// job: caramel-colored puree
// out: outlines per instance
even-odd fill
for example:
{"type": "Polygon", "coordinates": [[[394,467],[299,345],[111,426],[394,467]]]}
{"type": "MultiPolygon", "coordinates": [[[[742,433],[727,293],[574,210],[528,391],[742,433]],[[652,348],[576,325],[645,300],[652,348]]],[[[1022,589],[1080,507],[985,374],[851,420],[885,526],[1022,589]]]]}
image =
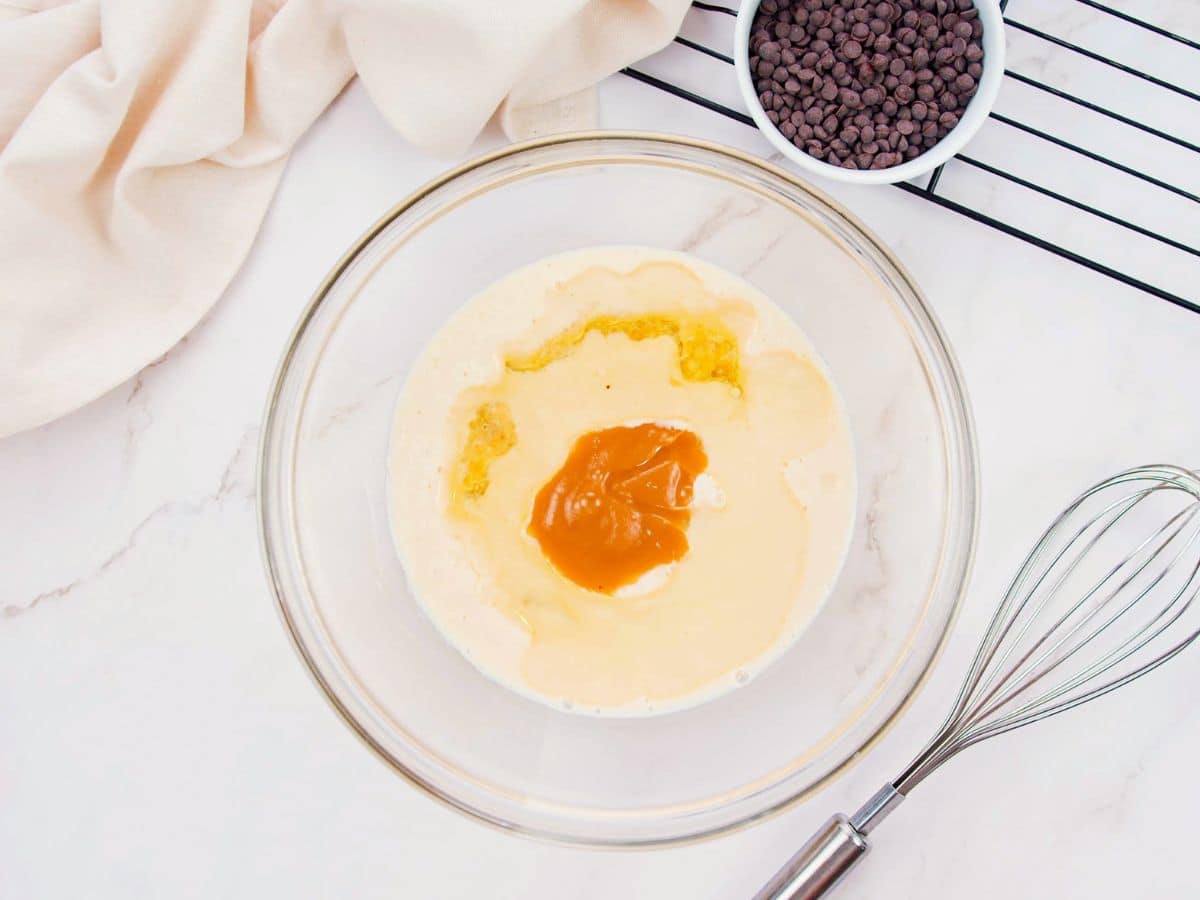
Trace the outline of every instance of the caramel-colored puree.
{"type": "Polygon", "coordinates": [[[547,558],[562,574],[586,589],[606,594],[632,583],[654,568],[678,561],[688,550],[686,529],[690,520],[694,479],[707,467],[707,457],[699,438],[691,431],[650,423],[622,426],[592,432],[578,439],[560,470],[544,485],[535,498],[528,532],[536,539],[547,558]]]}

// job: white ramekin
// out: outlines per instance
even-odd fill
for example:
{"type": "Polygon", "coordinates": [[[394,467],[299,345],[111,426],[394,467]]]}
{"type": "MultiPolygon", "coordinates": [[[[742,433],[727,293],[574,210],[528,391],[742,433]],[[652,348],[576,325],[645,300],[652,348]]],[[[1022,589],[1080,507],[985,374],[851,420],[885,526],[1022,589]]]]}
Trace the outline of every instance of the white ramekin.
{"type": "Polygon", "coordinates": [[[792,144],[767,117],[758,99],[749,65],[749,42],[752,25],[760,0],[744,0],[736,19],[734,49],[736,74],[739,88],[749,112],[759,129],[779,152],[806,172],[839,181],[861,184],[884,184],[909,180],[929,172],[948,161],[966,145],[987,118],[995,102],[1004,73],[1005,45],[1003,16],[997,0],[974,0],[983,28],[983,72],[977,92],[970,100],[957,125],[934,147],[914,159],[885,169],[873,170],[847,169],[818,160],[792,144]]]}

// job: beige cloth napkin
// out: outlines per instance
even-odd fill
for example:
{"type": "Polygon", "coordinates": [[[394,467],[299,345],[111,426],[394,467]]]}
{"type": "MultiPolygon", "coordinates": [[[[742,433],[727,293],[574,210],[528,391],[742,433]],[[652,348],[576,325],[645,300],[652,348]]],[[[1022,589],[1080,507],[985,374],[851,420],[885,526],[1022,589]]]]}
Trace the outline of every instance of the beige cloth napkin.
{"type": "Polygon", "coordinates": [[[604,76],[664,45],[675,34],[688,0],[0,0],[0,436],[45,423],[101,395],[167,351],[211,308],[246,256],[294,143],[356,72],[384,115],[404,137],[443,155],[461,153],[496,111],[511,138],[593,125],[592,86],[604,76]]]}

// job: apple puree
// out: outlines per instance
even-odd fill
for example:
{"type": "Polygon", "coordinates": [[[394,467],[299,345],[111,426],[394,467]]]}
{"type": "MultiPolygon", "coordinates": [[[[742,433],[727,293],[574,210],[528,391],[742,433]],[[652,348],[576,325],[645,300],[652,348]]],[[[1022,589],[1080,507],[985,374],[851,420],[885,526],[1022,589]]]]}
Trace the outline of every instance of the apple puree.
{"type": "Polygon", "coordinates": [[[700,440],[692,431],[651,423],[621,426],[590,432],[577,440],[561,469],[537,492],[528,529],[550,562],[567,577],[584,588],[606,594],[635,582],[652,569],[678,561],[688,550],[686,530],[690,521],[694,479],[705,470],[708,460],[700,440]]]}

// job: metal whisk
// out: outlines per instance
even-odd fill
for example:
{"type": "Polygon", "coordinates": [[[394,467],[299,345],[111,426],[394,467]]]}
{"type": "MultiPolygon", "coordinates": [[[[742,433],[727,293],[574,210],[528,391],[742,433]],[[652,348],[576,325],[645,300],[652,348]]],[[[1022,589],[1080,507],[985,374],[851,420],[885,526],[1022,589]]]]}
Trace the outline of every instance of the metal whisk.
{"type": "Polygon", "coordinates": [[[906,769],[851,816],[834,815],[756,896],[754,900],[813,900],[824,895],[870,849],[865,837],[922,781],[961,751],[986,739],[1041,720],[1092,700],[1139,678],[1175,656],[1200,636],[1200,604],[1194,603],[1200,588],[1200,476],[1183,468],[1165,465],[1136,468],[1116,475],[1089,488],[1049,525],[1015,576],[989,624],[952,709],[939,731],[906,769]]]}

